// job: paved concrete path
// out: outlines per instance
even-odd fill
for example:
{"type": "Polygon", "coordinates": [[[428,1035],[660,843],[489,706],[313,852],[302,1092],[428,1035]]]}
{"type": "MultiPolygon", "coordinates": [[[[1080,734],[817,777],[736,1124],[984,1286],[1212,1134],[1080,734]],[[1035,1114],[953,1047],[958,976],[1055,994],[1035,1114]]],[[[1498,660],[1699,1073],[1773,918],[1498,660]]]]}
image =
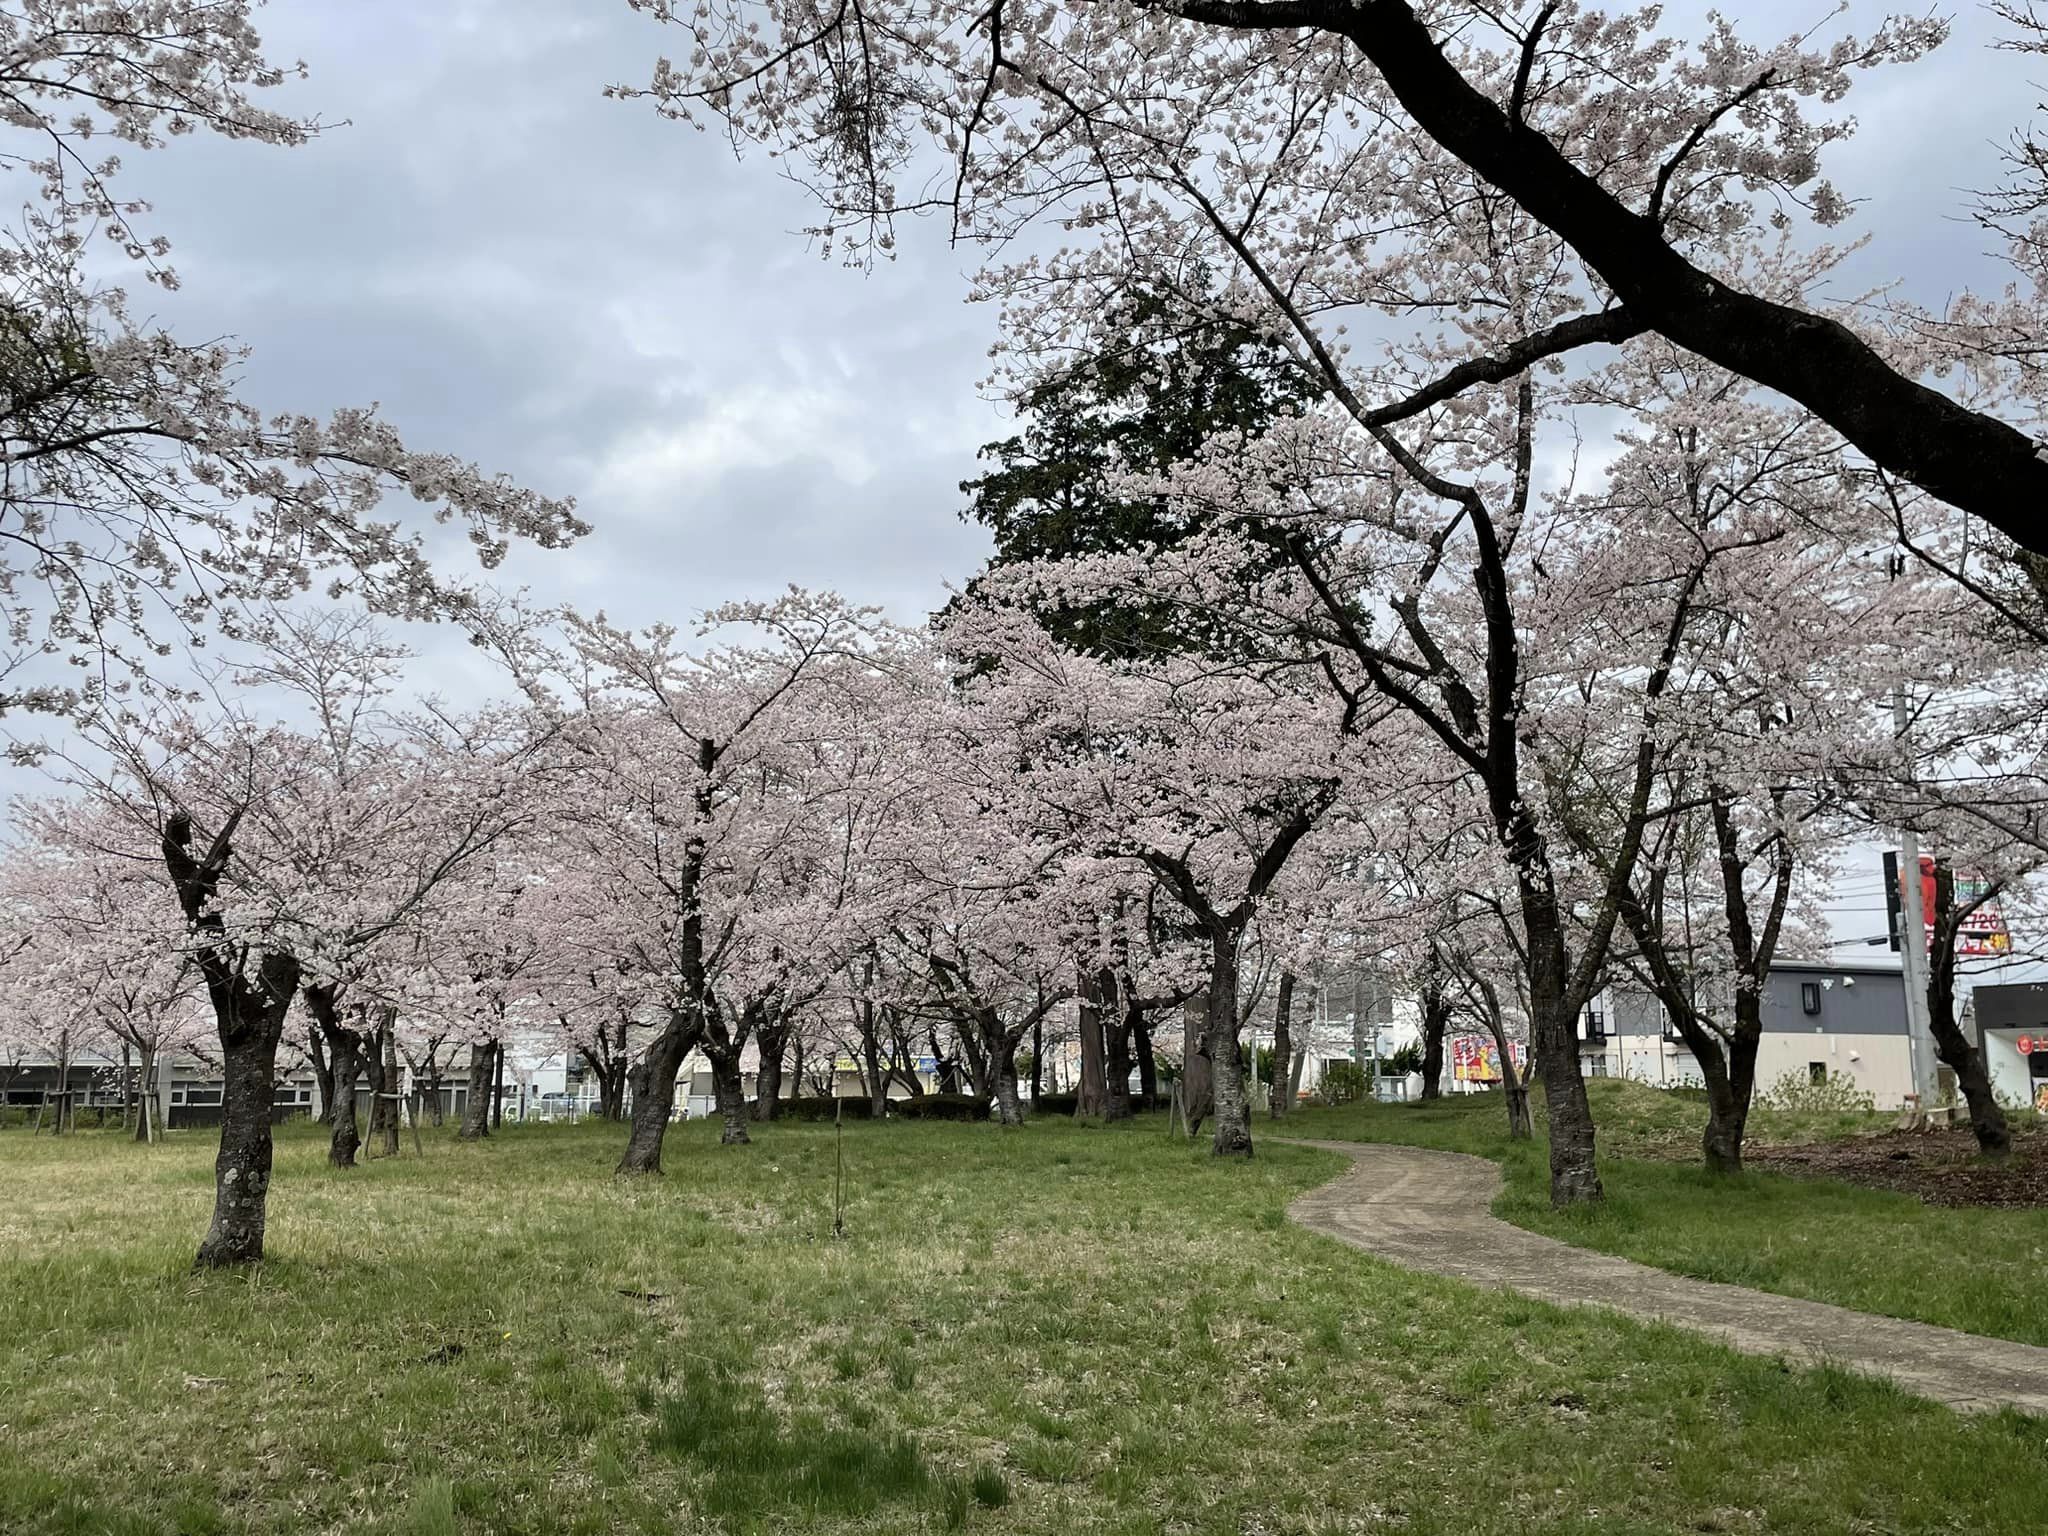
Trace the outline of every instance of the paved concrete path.
{"type": "Polygon", "coordinates": [[[1829,1363],[1892,1380],[1909,1390],[1967,1412],[2011,1406],[2048,1415],[2048,1349],[1668,1273],[1517,1228],[1489,1214],[1503,1181],[1496,1164],[1473,1156],[1400,1146],[1300,1141],[1353,1158],[1353,1169],[1291,1203],[1289,1215],[1304,1226],[1404,1266],[1561,1304],[1597,1306],[1698,1331],[1746,1352],[1806,1364],[1829,1363]]]}

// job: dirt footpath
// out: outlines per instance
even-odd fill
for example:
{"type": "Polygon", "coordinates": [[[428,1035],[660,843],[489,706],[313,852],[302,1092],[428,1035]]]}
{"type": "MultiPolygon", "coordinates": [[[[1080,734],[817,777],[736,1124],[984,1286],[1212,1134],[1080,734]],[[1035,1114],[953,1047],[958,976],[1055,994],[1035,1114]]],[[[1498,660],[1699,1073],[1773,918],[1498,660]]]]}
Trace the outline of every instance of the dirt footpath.
{"type": "Polygon", "coordinates": [[[1404,1266],[1561,1304],[1595,1306],[1692,1329],[1747,1353],[1803,1364],[1829,1363],[1884,1378],[1964,1412],[2010,1407],[2048,1415],[2048,1349],[1680,1276],[1568,1245],[1497,1220],[1488,1211],[1502,1184],[1498,1168],[1482,1158],[1416,1148],[1317,1141],[1297,1143],[1346,1154],[1355,1167],[1290,1205],[1289,1216],[1311,1229],[1404,1266]]]}

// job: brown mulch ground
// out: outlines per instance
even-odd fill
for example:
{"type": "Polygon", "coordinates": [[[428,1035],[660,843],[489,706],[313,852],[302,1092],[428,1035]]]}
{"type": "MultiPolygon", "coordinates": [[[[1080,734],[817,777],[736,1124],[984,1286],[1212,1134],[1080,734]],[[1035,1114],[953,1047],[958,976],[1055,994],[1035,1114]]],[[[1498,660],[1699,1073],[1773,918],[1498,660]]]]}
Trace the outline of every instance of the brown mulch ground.
{"type": "Polygon", "coordinates": [[[1980,1160],[1974,1138],[1967,1129],[1936,1129],[1923,1131],[1897,1130],[1845,1140],[1803,1145],[1751,1145],[1743,1150],[1746,1167],[1798,1176],[1834,1179],[1911,1194],[1934,1205],[2021,1208],[2048,1208],[2048,1133],[2033,1131],[2015,1134],[2012,1158],[2002,1165],[1980,1160]]]}

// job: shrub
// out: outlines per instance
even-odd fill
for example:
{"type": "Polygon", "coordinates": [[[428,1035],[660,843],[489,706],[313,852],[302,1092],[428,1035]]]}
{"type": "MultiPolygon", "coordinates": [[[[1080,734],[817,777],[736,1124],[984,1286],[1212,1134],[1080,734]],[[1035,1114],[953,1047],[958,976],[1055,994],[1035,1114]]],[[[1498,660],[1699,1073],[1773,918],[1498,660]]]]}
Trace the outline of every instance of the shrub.
{"type": "Polygon", "coordinates": [[[1871,1112],[1875,1106],[1873,1096],[1859,1087],[1852,1076],[1831,1071],[1821,1080],[1815,1081],[1806,1073],[1795,1070],[1780,1076],[1761,1097],[1768,1106],[1779,1110],[1834,1112],[1871,1112]]]}
{"type": "Polygon", "coordinates": [[[1390,1076],[1404,1076],[1410,1073],[1420,1073],[1423,1069],[1425,1056],[1420,1042],[1410,1041],[1380,1061],[1381,1075],[1390,1076]]]}
{"type": "MultiPolygon", "coordinates": [[[[1028,1114],[1043,1117],[1072,1117],[1078,1108],[1078,1095],[1073,1093],[1048,1093],[1026,1103],[1028,1114]]],[[[1149,1099],[1141,1093],[1132,1092],[1129,1096],[1133,1112],[1139,1113],[1165,1108],[1170,1099],[1164,1095],[1149,1099]]]]}
{"type": "Polygon", "coordinates": [[[907,1119],[976,1121],[989,1119],[990,1107],[986,1100],[963,1094],[926,1094],[921,1096],[892,1100],[888,1104],[889,1114],[907,1119]]]}
{"type": "Polygon", "coordinates": [[[1329,1104],[1340,1104],[1362,1098],[1367,1091],[1366,1072],[1361,1064],[1345,1060],[1332,1060],[1324,1064],[1319,1086],[1320,1095],[1329,1104]]]}

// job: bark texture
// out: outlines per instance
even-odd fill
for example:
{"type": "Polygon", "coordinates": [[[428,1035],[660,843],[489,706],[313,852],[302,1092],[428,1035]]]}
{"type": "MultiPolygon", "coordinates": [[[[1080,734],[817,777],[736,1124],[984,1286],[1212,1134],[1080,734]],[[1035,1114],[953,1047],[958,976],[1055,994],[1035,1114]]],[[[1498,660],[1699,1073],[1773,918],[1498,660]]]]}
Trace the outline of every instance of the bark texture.
{"type": "Polygon", "coordinates": [[[166,820],[161,852],[192,936],[192,958],[207,988],[221,1046],[224,1077],[222,1136],[215,1166],[216,1196],[212,1221],[196,1255],[195,1268],[211,1268],[255,1262],[262,1258],[273,1153],[271,1118],[277,1054],[286,1017],[301,980],[297,957],[281,952],[255,953],[228,935],[218,902],[218,887],[231,856],[231,841],[243,812],[236,810],[201,856],[193,853],[193,826],[187,813],[178,810],[166,820]]]}
{"type": "Polygon", "coordinates": [[[1274,1020],[1274,1041],[1272,1053],[1272,1083],[1270,1091],[1269,1116],[1275,1119],[1284,1118],[1292,1107],[1291,1085],[1295,1077],[1293,1068],[1292,1007],[1296,979],[1290,971],[1282,971],[1276,989],[1274,1020]]]}
{"type": "MultiPolygon", "coordinates": [[[[1953,871],[1944,859],[1935,864],[1934,930],[1930,937],[1928,996],[1930,1025],[1940,1060],[1954,1071],[1981,1154],[2001,1160],[2010,1155],[2012,1143],[2009,1125],[1993,1091],[1983,1053],[1962,1030],[1956,1018],[1954,987],[1957,939],[1963,918],[1994,891],[1989,887],[1979,901],[1958,910],[1953,871]]],[[[1919,871],[1910,871],[1906,878],[1918,878],[1919,871]]]]}
{"type": "Polygon", "coordinates": [[[484,1139],[489,1135],[491,1098],[496,1077],[495,1059],[498,1047],[495,1041],[472,1043],[467,1078],[464,1112],[458,1135],[461,1140],[470,1141],[484,1139]]]}

